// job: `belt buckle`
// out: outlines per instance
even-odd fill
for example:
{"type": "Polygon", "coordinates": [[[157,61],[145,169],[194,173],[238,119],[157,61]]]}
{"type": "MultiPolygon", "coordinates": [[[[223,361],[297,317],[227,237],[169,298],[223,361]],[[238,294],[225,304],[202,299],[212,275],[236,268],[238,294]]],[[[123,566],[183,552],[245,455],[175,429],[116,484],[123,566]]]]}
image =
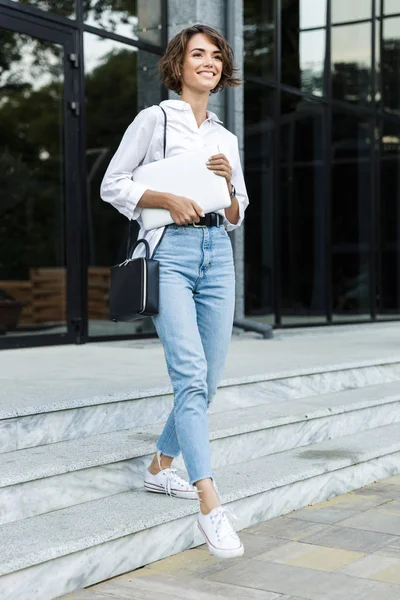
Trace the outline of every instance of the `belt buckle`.
{"type": "Polygon", "coordinates": [[[192,222],[192,225],[197,228],[205,228],[208,226],[206,225],[200,225],[194,222],[192,222]]]}

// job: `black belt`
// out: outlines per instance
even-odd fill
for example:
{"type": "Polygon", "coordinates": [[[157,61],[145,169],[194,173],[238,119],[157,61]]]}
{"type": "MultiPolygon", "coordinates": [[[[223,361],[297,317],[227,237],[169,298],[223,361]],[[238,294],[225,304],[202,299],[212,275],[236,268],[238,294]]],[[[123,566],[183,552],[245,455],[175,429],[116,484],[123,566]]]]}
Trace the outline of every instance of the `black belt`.
{"type": "Polygon", "coordinates": [[[206,227],[221,226],[223,223],[223,216],[218,213],[212,212],[211,213],[207,213],[204,217],[200,217],[199,222],[195,223],[191,223],[183,226],[206,227]]]}

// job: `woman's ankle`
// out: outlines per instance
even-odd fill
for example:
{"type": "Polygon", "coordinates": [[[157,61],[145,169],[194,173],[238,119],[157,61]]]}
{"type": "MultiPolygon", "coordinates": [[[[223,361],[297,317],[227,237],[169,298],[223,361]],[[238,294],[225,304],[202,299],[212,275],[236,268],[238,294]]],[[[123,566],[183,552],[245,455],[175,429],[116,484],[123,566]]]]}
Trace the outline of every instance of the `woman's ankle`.
{"type": "Polygon", "coordinates": [[[212,511],[212,510],[221,506],[220,500],[217,493],[215,489],[211,478],[201,480],[195,483],[198,492],[198,496],[200,504],[200,512],[205,515],[212,511]]]}
{"type": "Polygon", "coordinates": [[[201,502],[200,505],[200,511],[203,515],[207,515],[208,514],[213,510],[221,506],[222,505],[218,502],[214,505],[209,505],[203,506],[203,502],[201,502]]]}
{"type": "Polygon", "coordinates": [[[148,467],[148,471],[153,475],[157,475],[160,471],[159,467],[152,464],[148,467]]]}
{"type": "Polygon", "coordinates": [[[148,468],[149,472],[155,475],[159,473],[162,470],[170,467],[173,461],[173,457],[169,457],[161,453],[160,456],[160,464],[157,458],[157,453],[156,453],[153,458],[152,462],[148,468]]]}

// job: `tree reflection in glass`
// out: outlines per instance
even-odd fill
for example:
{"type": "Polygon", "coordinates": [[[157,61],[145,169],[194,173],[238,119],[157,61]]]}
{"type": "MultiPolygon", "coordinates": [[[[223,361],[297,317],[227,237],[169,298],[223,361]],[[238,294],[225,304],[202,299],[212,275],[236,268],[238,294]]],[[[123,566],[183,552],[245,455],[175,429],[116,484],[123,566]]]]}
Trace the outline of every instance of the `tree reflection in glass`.
{"type": "Polygon", "coordinates": [[[332,86],[332,93],[335,98],[355,104],[366,104],[371,102],[371,23],[366,23],[342,26],[332,28],[332,48],[331,52],[332,86]]]}
{"type": "Polygon", "coordinates": [[[274,11],[274,3],[269,0],[244,0],[243,9],[244,66],[246,74],[262,77],[272,78],[274,75],[274,58],[275,52],[274,48],[275,40],[274,11]]]}
{"type": "Polygon", "coordinates": [[[157,45],[161,45],[162,13],[161,0],[84,0],[84,19],[87,24],[116,33],[131,39],[139,39],[157,45]]]}
{"type": "Polygon", "coordinates": [[[41,10],[52,12],[60,16],[74,18],[75,16],[75,0],[12,0],[21,4],[29,5],[41,10]]]}
{"type": "Polygon", "coordinates": [[[5,30],[0,31],[0,165],[0,287],[25,304],[19,326],[42,330],[51,326],[57,332],[65,330],[65,310],[66,306],[64,278],[65,248],[64,154],[63,150],[64,130],[63,109],[64,59],[62,46],[5,30]],[[43,275],[53,268],[52,275],[55,279],[50,283],[44,283],[43,275]]]}
{"type": "MultiPolygon", "coordinates": [[[[157,45],[161,44],[162,17],[161,12],[161,0],[83,0],[83,19],[89,25],[113,32],[135,40],[139,39],[157,45]]],[[[76,6],[76,0],[13,0],[18,3],[27,5],[68,18],[75,18],[76,6]]]]}
{"type": "Polygon", "coordinates": [[[383,37],[381,41],[381,69],[380,76],[382,89],[381,91],[383,108],[387,111],[400,116],[400,18],[389,18],[383,20],[383,37]]]}
{"type": "Polygon", "coordinates": [[[317,24],[324,25],[326,16],[326,7],[323,1],[319,4],[319,9],[312,15],[312,10],[316,5],[311,0],[303,1],[299,4],[298,0],[287,0],[282,6],[282,83],[286,84],[318,96],[324,95],[324,71],[326,51],[326,27],[311,30],[303,29],[317,24]]]}

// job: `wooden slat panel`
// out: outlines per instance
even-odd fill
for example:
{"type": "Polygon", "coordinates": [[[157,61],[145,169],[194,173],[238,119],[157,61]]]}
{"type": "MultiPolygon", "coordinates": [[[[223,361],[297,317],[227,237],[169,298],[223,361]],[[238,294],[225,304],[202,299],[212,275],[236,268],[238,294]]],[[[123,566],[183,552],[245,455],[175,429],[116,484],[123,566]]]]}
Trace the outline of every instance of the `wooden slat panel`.
{"type": "Polygon", "coordinates": [[[38,268],[30,269],[30,274],[32,285],[32,297],[33,317],[35,323],[47,323],[52,322],[54,323],[65,322],[66,318],[66,271],[65,267],[53,268],[42,267],[38,268]]]}
{"type": "Polygon", "coordinates": [[[88,313],[89,319],[108,320],[108,303],[110,279],[110,267],[89,267],[88,272],[88,313]]]}
{"type": "Polygon", "coordinates": [[[6,291],[18,301],[23,303],[24,305],[18,324],[20,326],[31,325],[33,322],[32,301],[31,296],[31,282],[28,280],[0,280],[0,288],[6,291]]]}

